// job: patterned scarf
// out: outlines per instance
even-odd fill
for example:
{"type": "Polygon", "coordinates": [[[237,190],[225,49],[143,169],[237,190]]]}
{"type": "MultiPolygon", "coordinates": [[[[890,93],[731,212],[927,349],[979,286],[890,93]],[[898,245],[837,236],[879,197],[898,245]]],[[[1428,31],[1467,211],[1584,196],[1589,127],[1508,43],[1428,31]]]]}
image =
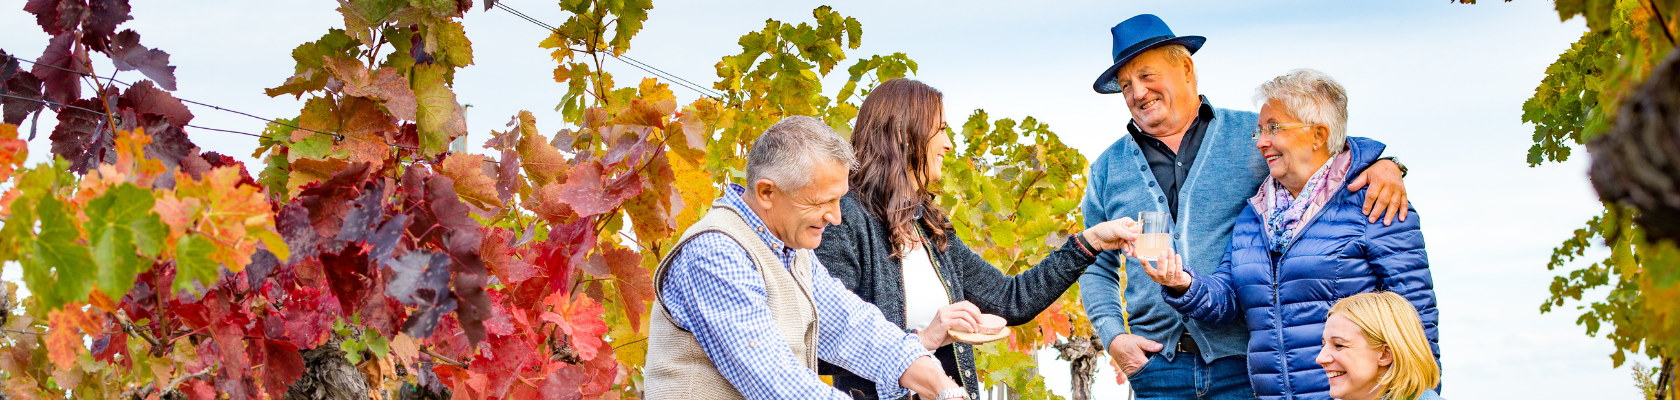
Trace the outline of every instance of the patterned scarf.
{"type": "Polygon", "coordinates": [[[1282,253],[1291,241],[1319,207],[1313,207],[1316,198],[1320,198],[1322,189],[1330,186],[1325,184],[1329,182],[1333,164],[1344,164],[1339,168],[1345,171],[1345,162],[1336,162],[1345,157],[1346,151],[1338,157],[1333,157],[1310,177],[1298,195],[1292,196],[1284,185],[1274,178],[1268,178],[1266,188],[1262,190],[1268,202],[1268,212],[1265,225],[1270,241],[1270,248],[1272,252],[1282,253]]]}

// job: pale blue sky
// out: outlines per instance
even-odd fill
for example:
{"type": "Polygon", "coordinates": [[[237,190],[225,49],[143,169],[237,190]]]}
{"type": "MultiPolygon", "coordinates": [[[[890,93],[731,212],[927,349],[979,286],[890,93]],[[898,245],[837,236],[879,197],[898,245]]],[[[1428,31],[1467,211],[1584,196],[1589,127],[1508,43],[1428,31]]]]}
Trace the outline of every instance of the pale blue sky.
{"type": "MultiPolygon", "coordinates": [[[[1597,205],[1580,160],[1529,169],[1524,162],[1533,128],[1520,122],[1521,108],[1550,63],[1586,29],[1581,21],[1560,22],[1548,1],[1459,5],[1448,2],[1220,1],[1032,1],[835,1],[835,9],[864,23],[863,48],[847,53],[854,57],[903,51],[920,64],[919,78],[946,93],[948,119],[960,120],[976,108],[985,108],[994,118],[1036,116],[1091,159],[1119,136],[1127,116],[1121,98],[1092,93],[1091,82],[1109,64],[1109,27],[1137,13],[1159,14],[1180,35],[1206,35],[1208,42],[1195,57],[1203,92],[1218,107],[1255,110],[1250,98],[1255,85],[1297,67],[1313,67],[1338,78],[1350,92],[1350,135],[1377,138],[1412,169],[1407,185],[1423,220],[1440,301],[1445,393],[1449,398],[1638,398],[1626,368],[1611,369],[1609,340],[1584,336],[1572,313],[1539,315],[1538,306],[1554,273],[1543,268],[1552,247],[1593,216],[1597,205]]],[[[261,92],[291,75],[290,49],[343,24],[330,1],[134,1],[135,20],[122,25],[142,33],[144,44],[170,52],[179,77],[177,96],[271,117],[293,116],[302,104],[290,98],[269,99],[261,92]]],[[[521,109],[535,112],[544,133],[562,128],[552,109],[565,89],[551,80],[552,60],[536,45],[546,32],[503,11],[473,11],[464,19],[477,64],[457,74],[456,91],[470,105],[471,149],[521,109]]],[[[819,1],[658,1],[629,56],[709,86],[719,57],[738,52],[737,37],[762,28],[765,18],[804,23],[819,1]]],[[[37,57],[47,40],[18,0],[0,0],[0,49],[27,57],[37,57]]],[[[252,162],[255,139],[190,129],[198,145],[252,162]]],[[[261,121],[196,107],[194,125],[260,133],[261,121]]],[[[565,17],[551,1],[511,0],[505,3],[554,25],[565,17]]],[[[1044,371],[1053,390],[1066,388],[1065,366],[1044,352],[1044,371]]],[[[635,82],[643,73],[616,62],[608,65],[621,84],[635,82]]],[[[30,145],[32,163],[47,153],[48,123],[30,145]]],[[[1097,379],[1099,398],[1117,398],[1110,370],[1097,379]]],[[[3,276],[16,281],[16,264],[7,266],[3,276]]],[[[686,103],[696,93],[674,89],[686,103]]],[[[131,71],[120,79],[142,79],[131,71]]]]}

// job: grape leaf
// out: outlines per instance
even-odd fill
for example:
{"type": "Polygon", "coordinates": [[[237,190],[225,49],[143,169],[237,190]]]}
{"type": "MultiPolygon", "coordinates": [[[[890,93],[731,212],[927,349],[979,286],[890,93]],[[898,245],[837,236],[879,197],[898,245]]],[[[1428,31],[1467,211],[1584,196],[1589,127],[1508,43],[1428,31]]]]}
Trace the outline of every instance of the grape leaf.
{"type": "Polygon", "coordinates": [[[348,208],[342,216],[342,227],[334,239],[353,243],[364,241],[378,227],[385,214],[384,180],[375,180],[363,184],[360,189],[360,193],[348,204],[348,208]]]}
{"type": "Polygon", "coordinates": [[[624,204],[624,208],[630,216],[637,238],[663,238],[671,236],[677,227],[676,212],[682,210],[684,205],[682,194],[677,190],[675,173],[669,162],[669,153],[661,153],[655,155],[643,169],[647,177],[643,182],[645,186],[641,192],[624,204]]]}
{"type": "Polygon", "coordinates": [[[177,67],[169,65],[169,54],[161,50],[155,49],[149,49],[143,45],[139,44],[140,35],[132,30],[124,30],[112,39],[110,55],[113,65],[120,71],[138,70],[155,82],[164,90],[175,91],[177,87],[174,72],[177,67]]]}
{"type": "Polygon", "coordinates": [[[369,255],[370,259],[382,262],[389,260],[397,248],[403,232],[407,227],[409,219],[407,214],[398,214],[385,222],[367,239],[367,243],[371,246],[369,255]]]}
{"type": "Polygon", "coordinates": [[[19,223],[24,226],[38,224],[39,234],[30,234],[27,229],[20,229],[27,247],[19,246],[24,254],[20,254],[19,261],[23,270],[23,277],[33,296],[37,297],[47,309],[57,309],[69,302],[85,300],[92,287],[94,264],[88,249],[79,243],[80,228],[74,217],[67,212],[63,203],[52,197],[43,197],[33,207],[33,216],[28,216],[29,210],[20,209],[15,203],[10,221],[39,221],[19,223]]]}
{"type": "Polygon", "coordinates": [[[127,293],[133,285],[135,277],[142,270],[151,266],[150,258],[158,256],[168,232],[157,214],[152,212],[154,200],[150,191],[124,182],[90,201],[84,210],[88,218],[85,225],[88,235],[88,246],[92,252],[92,259],[96,267],[94,283],[99,290],[108,293],[127,293]]]}
{"type": "Polygon", "coordinates": [[[650,303],[654,297],[651,271],[643,265],[643,256],[629,249],[612,247],[604,249],[606,254],[606,262],[611,271],[615,283],[615,287],[621,299],[619,306],[625,312],[633,331],[640,331],[642,313],[649,308],[645,303],[650,303]]]}
{"type": "Polygon", "coordinates": [[[603,168],[600,163],[591,161],[582,164],[572,169],[560,190],[559,199],[568,205],[582,218],[605,213],[619,206],[626,200],[640,193],[642,188],[639,175],[629,174],[612,181],[610,186],[606,183],[603,174],[603,168]]]}
{"type": "Polygon", "coordinates": [[[473,57],[470,40],[466,37],[463,25],[459,22],[448,22],[431,26],[437,41],[438,51],[436,55],[437,60],[454,67],[463,67],[473,64],[473,57]]]}
{"type": "Polygon", "coordinates": [[[403,332],[411,337],[420,338],[429,337],[437,326],[440,318],[456,308],[456,300],[449,290],[450,274],[448,268],[449,258],[445,255],[428,251],[412,251],[385,264],[392,270],[391,277],[386,286],[386,294],[404,304],[419,308],[404,321],[403,332]]]}
{"type": "Polygon", "coordinates": [[[260,339],[265,360],[262,364],[262,383],[270,399],[279,399],[283,398],[290,384],[302,376],[304,371],[304,361],[297,347],[288,342],[265,339],[260,339]]]}
{"type": "Polygon", "coordinates": [[[522,159],[522,165],[533,186],[540,187],[559,182],[566,176],[569,165],[566,160],[555,147],[548,143],[548,139],[538,133],[535,124],[534,117],[529,111],[523,111],[518,115],[520,138],[517,149],[522,159]]]}
{"type": "Polygon", "coordinates": [[[90,0],[87,5],[89,13],[83,24],[83,33],[82,42],[95,51],[108,51],[110,38],[116,31],[117,25],[133,19],[130,15],[131,8],[127,0],[90,0]]]}
{"type": "Polygon", "coordinates": [[[353,58],[341,58],[324,55],[322,64],[331,75],[339,79],[343,85],[342,90],[345,95],[383,100],[383,106],[395,117],[406,120],[416,120],[417,100],[408,80],[396,68],[382,68],[372,73],[357,60],[353,58]]]}
{"type": "Polygon", "coordinates": [[[203,236],[194,234],[180,236],[175,246],[176,268],[177,274],[170,289],[175,292],[186,291],[197,294],[199,287],[208,286],[216,282],[220,268],[219,264],[213,260],[211,255],[216,251],[214,243],[203,236]],[[203,286],[194,286],[194,280],[198,282],[203,286]]]}
{"type": "Polygon", "coordinates": [[[110,163],[116,160],[113,131],[109,125],[110,119],[103,114],[105,110],[103,103],[82,99],[71,101],[68,105],[75,108],[67,108],[58,114],[58,123],[49,137],[52,142],[52,153],[70,161],[72,170],[78,172],[84,172],[102,163],[110,163]],[[80,109],[94,110],[95,112],[84,111],[80,109]]]}
{"type": "Polygon", "coordinates": [[[513,242],[513,232],[499,227],[485,227],[480,253],[486,265],[491,271],[505,286],[524,281],[534,276],[537,272],[530,264],[515,256],[513,242]]]}
{"type": "Polygon", "coordinates": [[[193,119],[193,115],[183,102],[164,91],[155,88],[151,81],[140,81],[129,87],[118,100],[118,108],[133,108],[136,114],[154,114],[162,117],[171,124],[178,127],[186,125],[193,119]]]}
{"type": "Polygon", "coordinates": [[[474,359],[469,367],[471,371],[483,373],[486,379],[485,394],[492,398],[500,398],[506,395],[509,387],[518,377],[519,373],[530,366],[538,364],[541,360],[537,357],[538,351],[521,337],[499,336],[491,338],[486,342],[490,350],[484,352],[485,356],[474,359]]]}
{"type": "Polygon", "coordinates": [[[16,125],[4,123],[0,123],[0,182],[8,182],[17,170],[23,166],[28,154],[27,142],[17,138],[18,134],[16,125]]]}
{"type": "Polygon", "coordinates": [[[296,200],[283,206],[275,218],[278,231],[292,253],[284,264],[290,265],[317,254],[321,241],[320,236],[310,223],[310,213],[303,202],[296,200]]]}
{"type": "MultiPolygon", "coordinates": [[[[346,34],[345,30],[331,29],[318,40],[300,45],[292,51],[292,58],[296,62],[295,75],[286,79],[282,85],[264,90],[266,94],[273,98],[283,94],[291,94],[301,97],[302,93],[324,89],[329,76],[323,67],[323,57],[342,58],[353,58],[360,42],[346,34]]],[[[370,2],[355,2],[354,4],[364,4],[370,2]]]]}
{"type": "Polygon", "coordinates": [[[424,64],[414,67],[412,84],[418,105],[416,115],[419,131],[420,146],[425,154],[438,154],[444,152],[449,142],[455,138],[465,135],[467,130],[461,106],[457,103],[455,94],[446,81],[445,73],[449,71],[448,67],[436,64],[424,64]]]}
{"type": "Polygon", "coordinates": [[[76,35],[67,34],[54,36],[47,44],[47,49],[40,51],[40,57],[29,72],[40,79],[45,88],[45,98],[53,103],[62,104],[70,103],[82,95],[82,74],[89,74],[87,67],[87,50],[80,47],[73,49],[76,35]]]}
{"type": "Polygon", "coordinates": [[[369,268],[368,258],[362,247],[353,245],[345,247],[342,252],[321,254],[320,260],[329,288],[338,301],[341,310],[356,310],[363,301],[368,292],[374,278],[369,268]]]}
{"type": "Polygon", "coordinates": [[[601,305],[588,296],[576,296],[572,301],[567,303],[555,313],[563,316],[563,321],[548,320],[549,316],[545,313],[545,319],[555,323],[561,327],[571,340],[572,345],[582,360],[593,360],[598,354],[602,340],[601,336],[607,332],[606,324],[600,317],[606,312],[601,305]]]}
{"type": "Polygon", "coordinates": [[[49,360],[61,370],[69,370],[74,367],[78,355],[86,351],[82,344],[83,332],[100,332],[99,326],[95,324],[93,320],[80,309],[80,304],[74,303],[68,303],[64,308],[51,310],[48,314],[48,335],[46,339],[49,360]]]}
{"type": "Polygon", "coordinates": [[[454,153],[447,156],[442,163],[440,173],[452,179],[455,191],[460,194],[461,198],[471,203],[481,209],[492,209],[499,208],[501,204],[496,186],[496,180],[486,175],[481,172],[485,159],[483,155],[464,153],[454,153]]]}
{"type": "Polygon", "coordinates": [[[36,15],[37,22],[48,35],[58,36],[76,29],[88,13],[86,6],[83,2],[74,0],[30,0],[24,5],[24,10],[36,15]]]}
{"type": "Polygon", "coordinates": [[[286,340],[298,348],[313,348],[326,342],[331,336],[333,322],[339,318],[341,311],[338,307],[339,302],[329,293],[311,285],[304,285],[291,289],[283,303],[285,309],[281,314],[286,340]]]}
{"type": "Polygon", "coordinates": [[[0,90],[7,97],[0,97],[0,110],[3,110],[3,117],[0,122],[16,125],[21,123],[29,115],[43,109],[45,105],[42,94],[43,84],[40,79],[28,72],[19,71],[3,83],[5,90],[0,90]]]}

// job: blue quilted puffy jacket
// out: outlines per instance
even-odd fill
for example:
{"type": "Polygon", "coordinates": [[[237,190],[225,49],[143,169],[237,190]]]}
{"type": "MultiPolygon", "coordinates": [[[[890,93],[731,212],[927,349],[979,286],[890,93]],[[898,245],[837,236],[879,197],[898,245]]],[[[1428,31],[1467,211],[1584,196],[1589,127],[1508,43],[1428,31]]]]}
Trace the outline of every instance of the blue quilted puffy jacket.
{"type": "MultiPolygon", "coordinates": [[[[1337,300],[1359,293],[1383,290],[1396,292],[1410,301],[1419,312],[1434,354],[1439,357],[1436,300],[1418,215],[1408,206],[1406,221],[1384,226],[1381,221],[1369,224],[1362,210],[1365,191],[1339,191],[1280,254],[1270,252],[1262,221],[1252,204],[1245,208],[1233,228],[1232,239],[1218,269],[1212,275],[1194,275],[1191,287],[1180,297],[1162,291],[1165,302],[1188,317],[1211,323],[1223,323],[1245,318],[1249,334],[1247,347],[1249,376],[1256,395],[1262,399],[1329,399],[1327,377],[1315,360],[1321,348],[1321,338],[1328,311],[1337,300]]],[[[1374,162],[1385,148],[1380,142],[1352,138],[1346,151],[1352,151],[1349,178],[1355,177],[1374,162]]]]}

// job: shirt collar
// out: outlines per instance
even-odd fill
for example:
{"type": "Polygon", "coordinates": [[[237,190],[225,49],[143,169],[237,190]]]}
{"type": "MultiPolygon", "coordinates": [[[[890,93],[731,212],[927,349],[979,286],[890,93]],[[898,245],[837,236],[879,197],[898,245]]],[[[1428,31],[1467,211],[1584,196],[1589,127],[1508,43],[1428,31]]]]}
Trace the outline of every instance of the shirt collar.
{"type": "MultiPolygon", "coordinates": [[[[1196,125],[1204,123],[1214,118],[1214,110],[1205,95],[1198,95],[1201,102],[1198,111],[1198,115],[1196,119],[1192,124],[1189,129],[1194,130],[1196,125]]],[[[1135,120],[1128,120],[1127,127],[1128,131],[1135,135],[1142,135],[1146,137],[1154,138],[1146,134],[1139,128],[1135,124],[1135,120]]]]}
{"type": "Polygon", "coordinates": [[[730,183],[726,188],[723,198],[726,205],[741,215],[750,228],[773,250],[779,253],[790,253],[794,251],[787,247],[784,242],[771,233],[763,220],[745,203],[744,198],[746,188],[738,184],[730,183]]]}

